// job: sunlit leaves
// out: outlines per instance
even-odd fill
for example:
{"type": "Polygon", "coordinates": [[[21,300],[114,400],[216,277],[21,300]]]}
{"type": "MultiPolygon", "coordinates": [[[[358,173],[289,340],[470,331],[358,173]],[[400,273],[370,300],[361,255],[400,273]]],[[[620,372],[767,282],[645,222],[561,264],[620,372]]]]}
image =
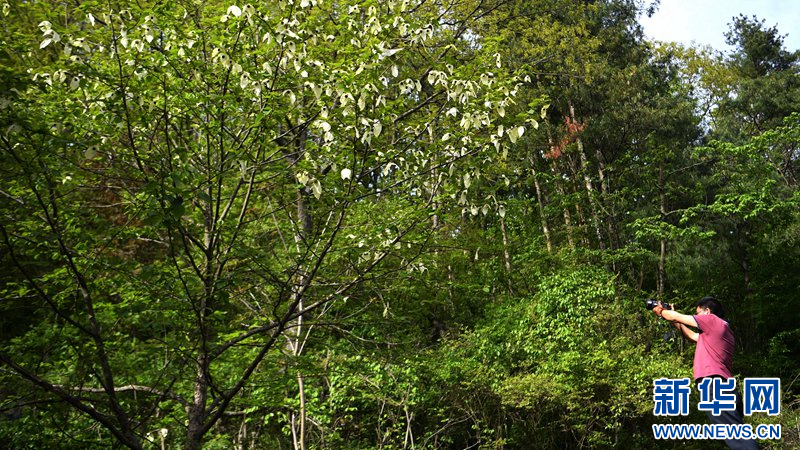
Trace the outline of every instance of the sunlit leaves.
{"type": "Polygon", "coordinates": [[[519,138],[520,137],[524,134],[525,130],[526,129],[522,126],[517,126],[519,127],[513,127],[508,130],[507,134],[509,138],[509,139],[512,143],[516,143],[519,138]]]}
{"type": "Polygon", "coordinates": [[[227,13],[233,15],[234,17],[238,17],[242,15],[242,11],[237,5],[233,5],[228,8],[227,13]]]}
{"type": "Polygon", "coordinates": [[[61,37],[56,31],[52,29],[52,24],[48,21],[42,21],[39,25],[39,27],[42,32],[44,38],[41,42],[39,46],[40,49],[43,49],[53,42],[57,43],[61,41],[61,37]]]}

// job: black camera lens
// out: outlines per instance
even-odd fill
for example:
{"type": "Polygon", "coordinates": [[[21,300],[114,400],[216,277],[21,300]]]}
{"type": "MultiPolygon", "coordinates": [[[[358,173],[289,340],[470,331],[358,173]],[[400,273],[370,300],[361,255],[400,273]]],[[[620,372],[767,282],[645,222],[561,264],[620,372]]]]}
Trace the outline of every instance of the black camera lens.
{"type": "Polygon", "coordinates": [[[645,305],[648,310],[652,310],[653,309],[657,306],[661,306],[663,309],[668,310],[673,310],[672,306],[668,303],[659,301],[655,299],[650,298],[645,300],[645,305]]]}

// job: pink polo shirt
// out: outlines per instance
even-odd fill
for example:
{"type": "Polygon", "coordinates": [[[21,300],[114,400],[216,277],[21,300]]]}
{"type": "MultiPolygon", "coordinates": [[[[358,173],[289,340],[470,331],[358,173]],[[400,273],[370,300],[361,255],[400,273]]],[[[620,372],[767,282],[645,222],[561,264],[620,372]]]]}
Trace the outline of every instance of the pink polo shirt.
{"type": "Polygon", "coordinates": [[[726,378],[732,378],[731,368],[735,346],[734,336],[727,322],[713,314],[693,316],[700,331],[695,351],[693,368],[694,380],[704,377],[716,375],[726,378]]]}

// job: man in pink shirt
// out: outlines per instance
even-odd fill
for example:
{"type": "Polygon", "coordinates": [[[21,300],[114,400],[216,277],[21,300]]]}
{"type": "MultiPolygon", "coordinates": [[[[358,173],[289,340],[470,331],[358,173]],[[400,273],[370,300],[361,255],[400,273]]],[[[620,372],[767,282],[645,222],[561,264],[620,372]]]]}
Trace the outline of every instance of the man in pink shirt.
{"type": "MultiPolygon", "coordinates": [[[[719,378],[726,380],[733,377],[731,368],[735,346],[734,336],[728,323],[724,318],[724,310],[721,303],[713,297],[704,297],[696,304],[696,315],[685,315],[672,310],[666,310],[657,305],[653,310],[656,315],[672,322],[682,333],[688,339],[696,343],[693,368],[693,373],[696,384],[700,384],[704,378],[719,378]]],[[[709,409],[705,411],[712,424],[742,424],[742,410],[741,399],[738,392],[734,390],[736,410],[721,410],[718,415],[714,415],[709,409]]],[[[730,439],[725,441],[730,449],[758,449],[757,441],[750,439],[730,439]]]]}

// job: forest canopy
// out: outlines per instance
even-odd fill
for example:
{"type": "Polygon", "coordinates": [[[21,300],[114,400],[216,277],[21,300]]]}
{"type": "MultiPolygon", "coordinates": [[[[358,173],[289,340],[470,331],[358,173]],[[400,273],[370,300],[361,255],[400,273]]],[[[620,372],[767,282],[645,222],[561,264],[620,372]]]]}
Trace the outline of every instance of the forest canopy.
{"type": "MultiPolygon", "coordinates": [[[[3,3],[0,47],[0,440],[11,448],[581,448],[652,448],[652,423],[705,423],[701,413],[671,418],[653,416],[653,379],[691,377],[693,346],[648,312],[643,300],[655,297],[691,314],[699,298],[710,295],[722,299],[736,337],[735,376],[781,379],[781,415],[753,414],[747,422],[783,424],[783,438],[763,445],[788,449],[800,445],[797,378],[800,374],[800,324],[796,290],[800,283],[800,53],[785,48],[782,32],[756,17],[732,16],[726,37],[732,52],[647,41],[637,20],[649,6],[635,0],[279,0],[254,4],[206,2],[66,2],[9,0],[3,3]]],[[[706,441],[662,441],[661,448],[705,448],[706,441]]]]}

